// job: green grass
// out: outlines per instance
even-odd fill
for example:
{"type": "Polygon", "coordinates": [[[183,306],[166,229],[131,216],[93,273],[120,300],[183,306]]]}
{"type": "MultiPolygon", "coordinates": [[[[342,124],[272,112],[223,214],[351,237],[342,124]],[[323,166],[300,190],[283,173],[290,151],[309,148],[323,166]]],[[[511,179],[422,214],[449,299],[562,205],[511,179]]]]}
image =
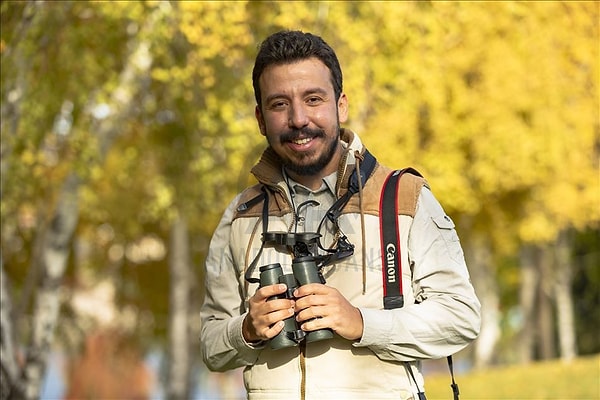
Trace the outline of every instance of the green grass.
{"type": "MultiPolygon", "coordinates": [[[[579,358],[570,363],[566,363],[559,360],[520,365],[493,368],[456,375],[456,381],[460,387],[460,400],[503,399],[518,400],[523,399],[600,400],[600,355],[579,358]]],[[[452,396],[449,373],[426,376],[426,393],[428,400],[446,399],[451,400],[452,396]]]]}

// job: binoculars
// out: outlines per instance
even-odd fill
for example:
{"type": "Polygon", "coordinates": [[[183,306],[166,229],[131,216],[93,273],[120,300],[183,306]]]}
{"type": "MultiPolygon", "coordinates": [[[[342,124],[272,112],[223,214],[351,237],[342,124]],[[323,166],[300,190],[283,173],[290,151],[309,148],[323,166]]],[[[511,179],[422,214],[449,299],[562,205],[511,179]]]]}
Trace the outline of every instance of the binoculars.
{"type": "MultiPolygon", "coordinates": [[[[317,267],[314,256],[308,256],[295,257],[292,261],[292,274],[283,274],[282,266],[278,263],[265,265],[260,268],[260,287],[281,283],[287,284],[287,291],[268,300],[281,299],[293,299],[293,293],[297,287],[311,283],[325,283],[324,279],[317,267]]],[[[300,342],[305,341],[308,343],[333,338],[333,333],[331,329],[324,329],[308,332],[303,331],[298,325],[294,315],[284,320],[284,327],[280,333],[269,341],[271,348],[275,350],[290,347],[298,346],[300,342]]]]}

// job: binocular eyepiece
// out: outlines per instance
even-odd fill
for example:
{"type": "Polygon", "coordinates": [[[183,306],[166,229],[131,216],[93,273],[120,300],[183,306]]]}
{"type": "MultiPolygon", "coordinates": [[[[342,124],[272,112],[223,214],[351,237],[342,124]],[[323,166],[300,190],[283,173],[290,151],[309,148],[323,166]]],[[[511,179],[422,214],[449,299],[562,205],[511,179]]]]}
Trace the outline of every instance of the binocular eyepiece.
{"type": "MultiPolygon", "coordinates": [[[[324,277],[320,274],[313,256],[296,257],[292,261],[292,274],[284,274],[280,263],[270,264],[260,267],[260,287],[281,283],[287,284],[287,291],[279,295],[273,296],[270,300],[287,298],[288,299],[294,299],[293,292],[299,287],[311,283],[325,283],[324,277]]],[[[296,346],[304,340],[308,343],[333,338],[333,332],[329,329],[324,329],[308,332],[303,331],[298,325],[294,315],[284,320],[284,327],[280,333],[269,341],[271,348],[275,350],[283,348],[296,346]]]]}

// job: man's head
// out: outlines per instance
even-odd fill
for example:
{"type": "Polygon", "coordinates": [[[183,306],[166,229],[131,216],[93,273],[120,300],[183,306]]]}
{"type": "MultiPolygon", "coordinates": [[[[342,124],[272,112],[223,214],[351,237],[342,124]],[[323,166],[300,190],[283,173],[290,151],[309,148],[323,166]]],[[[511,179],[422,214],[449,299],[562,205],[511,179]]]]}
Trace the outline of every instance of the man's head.
{"type": "Polygon", "coordinates": [[[342,90],[342,78],[338,61],[332,49],[321,39],[313,35],[299,32],[284,31],[267,38],[260,48],[255,67],[253,77],[257,100],[255,114],[261,132],[266,138],[270,146],[281,159],[286,171],[297,181],[309,187],[320,186],[322,178],[336,171],[341,158],[342,146],[340,139],[340,124],[347,120],[347,99],[342,90]]]}
{"type": "Polygon", "coordinates": [[[253,85],[257,106],[262,107],[261,91],[259,83],[259,79],[265,68],[271,65],[277,65],[295,62],[313,57],[318,59],[329,69],[336,100],[338,100],[343,90],[343,82],[342,73],[338,59],[333,49],[320,37],[312,34],[299,31],[289,31],[285,30],[276,33],[270,36],[262,42],[256,58],[252,76],[253,81],[253,85]]]}

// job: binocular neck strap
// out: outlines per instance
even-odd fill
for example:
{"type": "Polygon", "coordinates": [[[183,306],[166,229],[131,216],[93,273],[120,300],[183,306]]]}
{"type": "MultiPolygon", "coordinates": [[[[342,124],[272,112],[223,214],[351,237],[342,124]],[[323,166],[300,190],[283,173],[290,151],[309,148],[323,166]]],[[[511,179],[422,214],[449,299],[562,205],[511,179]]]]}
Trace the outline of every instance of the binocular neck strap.
{"type": "MultiPolygon", "coordinates": [[[[261,189],[263,193],[250,201],[254,203],[261,197],[264,197],[262,213],[262,219],[263,233],[261,246],[257,254],[246,270],[245,275],[245,281],[252,283],[258,283],[261,281],[257,278],[252,278],[252,274],[265,245],[265,239],[268,229],[268,222],[269,198],[266,187],[264,185],[261,189]]],[[[351,196],[359,191],[359,178],[355,169],[350,176],[348,187],[348,191],[335,202],[325,214],[327,219],[336,224],[342,210],[348,202],[351,196]]],[[[363,160],[359,169],[360,177],[360,182],[364,185],[367,180],[371,175],[376,165],[376,159],[366,148],[363,155],[363,160]]],[[[319,226],[319,230],[322,224],[323,220],[319,226]]],[[[335,257],[332,259],[340,259],[335,257]]]]}
{"type": "Polygon", "coordinates": [[[371,175],[376,165],[376,159],[366,148],[362,156],[363,160],[358,168],[360,175],[360,181],[363,185],[359,184],[359,177],[356,170],[353,171],[349,179],[348,186],[348,191],[335,202],[326,213],[326,217],[332,222],[335,223],[340,215],[343,209],[353,195],[358,192],[361,186],[363,186],[371,175]]]}
{"type": "Polygon", "coordinates": [[[252,278],[252,274],[254,270],[265,245],[264,237],[268,230],[268,220],[269,198],[266,187],[264,185],[261,189],[264,199],[262,213],[262,221],[263,233],[261,243],[261,245],[257,254],[246,270],[245,275],[245,280],[250,283],[260,283],[260,280],[257,278],[252,278]]]}

